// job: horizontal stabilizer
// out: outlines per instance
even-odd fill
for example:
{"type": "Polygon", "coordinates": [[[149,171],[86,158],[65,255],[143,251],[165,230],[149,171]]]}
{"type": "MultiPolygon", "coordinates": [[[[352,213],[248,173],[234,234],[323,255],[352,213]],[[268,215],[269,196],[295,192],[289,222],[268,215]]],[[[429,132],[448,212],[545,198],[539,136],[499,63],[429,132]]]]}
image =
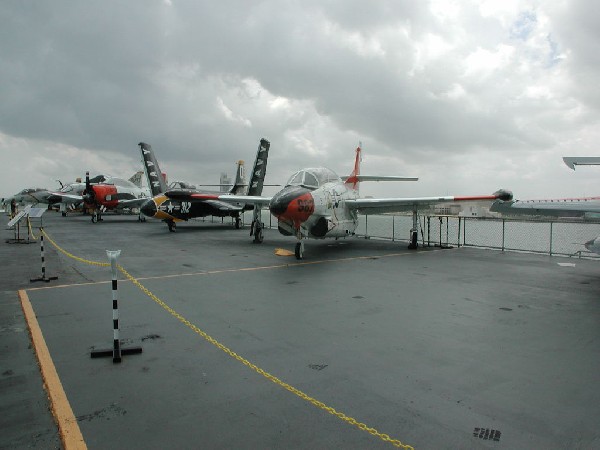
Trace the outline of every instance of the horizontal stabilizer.
{"type": "MultiPolygon", "coordinates": [[[[380,176],[362,175],[358,175],[354,177],[360,182],[365,181],[418,181],[418,177],[391,176],[380,176]]],[[[344,182],[350,177],[344,176],[346,177],[341,177],[344,182]]]]}

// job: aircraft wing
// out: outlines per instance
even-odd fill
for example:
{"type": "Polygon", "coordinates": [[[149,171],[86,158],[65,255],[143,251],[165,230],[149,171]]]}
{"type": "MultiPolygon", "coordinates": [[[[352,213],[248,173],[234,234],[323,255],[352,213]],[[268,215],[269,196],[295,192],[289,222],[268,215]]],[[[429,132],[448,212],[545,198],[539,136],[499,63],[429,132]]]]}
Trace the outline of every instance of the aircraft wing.
{"type": "Polygon", "coordinates": [[[79,195],[60,193],[62,192],[52,192],[54,193],[50,193],[49,200],[57,202],[62,201],[67,201],[78,202],[83,201],[83,196],[79,195]]]}
{"type": "Polygon", "coordinates": [[[500,201],[495,201],[491,206],[490,211],[497,212],[508,215],[552,216],[557,217],[580,217],[588,215],[600,214],[600,197],[589,197],[587,198],[569,198],[561,199],[510,201],[506,202],[500,201]]]}
{"type": "Polygon", "coordinates": [[[74,204],[80,203],[83,201],[83,197],[81,195],[71,194],[66,194],[63,192],[51,192],[48,198],[48,203],[53,204],[57,203],[74,204]]]}
{"type": "MultiPolygon", "coordinates": [[[[418,181],[418,177],[394,176],[380,176],[362,175],[358,175],[354,177],[359,181],[418,181]]],[[[345,181],[350,177],[346,176],[340,178],[345,181]]]]}
{"type": "Polygon", "coordinates": [[[600,157],[563,157],[563,160],[566,165],[573,170],[575,170],[575,166],[580,165],[600,165],[600,157]]]}
{"type": "Polygon", "coordinates": [[[139,208],[151,198],[149,197],[140,197],[142,198],[126,199],[119,199],[118,201],[117,208],[139,208]]]}
{"type": "Polygon", "coordinates": [[[233,195],[225,194],[221,195],[205,194],[193,194],[192,197],[197,199],[208,200],[216,200],[228,203],[237,204],[237,203],[258,205],[263,206],[268,206],[270,202],[272,197],[255,196],[237,195],[233,195]]]}
{"type": "Polygon", "coordinates": [[[224,211],[241,211],[243,208],[243,206],[232,203],[225,202],[218,200],[206,199],[201,201],[208,205],[217,210],[224,211]]]}
{"type": "Polygon", "coordinates": [[[409,211],[442,203],[455,202],[480,201],[491,201],[503,199],[507,201],[512,199],[512,193],[505,190],[500,190],[491,195],[477,196],[451,196],[429,197],[401,198],[363,198],[352,200],[346,200],[345,204],[351,209],[364,213],[374,214],[381,213],[409,211]]]}

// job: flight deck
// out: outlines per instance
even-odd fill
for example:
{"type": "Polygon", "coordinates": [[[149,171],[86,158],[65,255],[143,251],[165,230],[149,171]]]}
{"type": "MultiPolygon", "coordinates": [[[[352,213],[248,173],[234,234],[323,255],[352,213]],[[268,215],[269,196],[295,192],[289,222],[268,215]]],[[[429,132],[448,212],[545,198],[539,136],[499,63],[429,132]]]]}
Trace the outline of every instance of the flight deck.
{"type": "Polygon", "coordinates": [[[470,248],[408,250],[406,243],[360,238],[306,241],[305,260],[294,259],[294,239],[267,228],[262,245],[253,243],[247,226],[236,230],[229,220],[183,222],[173,234],[159,221],[138,222],[137,216],[104,215],[104,221],[92,224],[88,216],[44,213],[45,272],[59,279],[48,282],[29,282],[40,274],[39,229],[31,229],[37,240],[27,245],[2,243],[2,346],[0,385],[0,448],[181,449],[374,449],[397,448],[434,449],[600,449],[600,388],[600,262],[591,260],[470,248]],[[111,358],[90,358],[93,350],[114,346],[113,295],[118,298],[119,338],[123,347],[140,346],[143,352],[124,356],[119,364],[111,358]],[[56,380],[45,380],[52,401],[48,401],[34,352],[46,345],[48,354],[38,365],[54,365],[56,380]],[[120,250],[118,283],[112,283],[106,250],[120,250]],[[60,411],[56,426],[51,410],[58,406],[60,411]],[[288,249],[291,256],[276,255],[276,249],[288,249]],[[25,318],[22,305],[32,307],[25,318]]]}

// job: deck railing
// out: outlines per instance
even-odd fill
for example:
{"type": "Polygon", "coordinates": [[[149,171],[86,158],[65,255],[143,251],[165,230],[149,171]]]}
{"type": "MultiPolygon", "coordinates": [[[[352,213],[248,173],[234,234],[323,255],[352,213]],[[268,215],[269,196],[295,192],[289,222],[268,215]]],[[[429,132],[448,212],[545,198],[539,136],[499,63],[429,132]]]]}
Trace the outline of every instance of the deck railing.
{"type": "MultiPolygon", "coordinates": [[[[505,251],[514,251],[583,258],[600,259],[600,255],[588,251],[584,244],[600,235],[600,220],[586,221],[574,219],[519,219],[451,216],[443,215],[419,215],[419,244],[425,246],[436,246],[440,247],[461,246],[494,249],[505,251]]],[[[359,225],[355,233],[360,237],[382,239],[408,243],[412,224],[412,216],[404,214],[384,214],[382,215],[364,215],[359,217],[359,225]]],[[[266,211],[263,211],[262,217],[267,227],[277,229],[277,220],[266,211]]],[[[242,216],[243,224],[249,224],[252,219],[252,212],[247,212],[242,216]]],[[[216,217],[214,221],[222,221],[216,217]]]]}

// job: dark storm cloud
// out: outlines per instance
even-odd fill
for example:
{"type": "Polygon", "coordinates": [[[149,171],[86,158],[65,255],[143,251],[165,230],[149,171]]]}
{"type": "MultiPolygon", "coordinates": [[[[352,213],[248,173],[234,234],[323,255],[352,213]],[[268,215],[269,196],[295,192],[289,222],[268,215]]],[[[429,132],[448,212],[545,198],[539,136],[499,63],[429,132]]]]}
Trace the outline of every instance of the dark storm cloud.
{"type": "Polygon", "coordinates": [[[192,171],[200,177],[230,168],[237,159],[251,160],[260,136],[273,141],[273,173],[287,173],[314,160],[337,170],[359,140],[366,141],[382,160],[400,162],[410,160],[415,168],[442,160],[449,164],[459,155],[480,154],[522,157],[533,152],[557,154],[573,141],[591,142],[598,119],[599,94],[592,86],[598,75],[598,20],[586,2],[573,1],[566,4],[524,2],[520,8],[504,2],[492,2],[334,1],[197,2],[169,1],[6,3],[0,8],[0,49],[4,58],[0,70],[0,132],[16,144],[27,141],[26,149],[35,153],[33,140],[81,149],[100,154],[110,151],[137,160],[136,145],[141,139],[151,143],[167,166],[192,171]]]}

